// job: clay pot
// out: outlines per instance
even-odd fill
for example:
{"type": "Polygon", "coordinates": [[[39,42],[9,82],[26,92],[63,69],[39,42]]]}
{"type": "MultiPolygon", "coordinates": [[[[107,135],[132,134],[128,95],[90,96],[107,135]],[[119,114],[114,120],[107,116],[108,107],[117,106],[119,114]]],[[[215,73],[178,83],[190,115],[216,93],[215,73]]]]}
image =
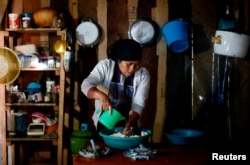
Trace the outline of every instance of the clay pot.
{"type": "Polygon", "coordinates": [[[41,28],[48,27],[52,27],[53,19],[57,14],[56,10],[55,10],[51,8],[41,8],[39,9],[33,13],[33,19],[36,26],[41,28]]]}

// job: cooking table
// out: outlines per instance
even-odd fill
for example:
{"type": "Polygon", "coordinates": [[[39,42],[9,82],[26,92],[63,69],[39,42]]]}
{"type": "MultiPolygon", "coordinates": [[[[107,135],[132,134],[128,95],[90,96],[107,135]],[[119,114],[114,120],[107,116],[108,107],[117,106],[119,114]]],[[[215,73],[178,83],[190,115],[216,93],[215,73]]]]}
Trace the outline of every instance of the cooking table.
{"type": "Polygon", "coordinates": [[[74,161],[73,165],[81,165],[87,163],[89,164],[87,165],[108,165],[112,164],[127,165],[131,164],[144,165],[159,165],[163,164],[172,165],[201,165],[208,164],[209,156],[208,158],[209,155],[204,145],[190,146],[179,146],[160,144],[151,144],[145,146],[157,150],[157,154],[156,157],[148,160],[133,160],[132,158],[126,157],[123,155],[123,151],[119,150],[113,150],[112,154],[105,157],[102,157],[98,159],[86,158],[82,156],[78,155],[74,158],[73,163],[74,161]]]}

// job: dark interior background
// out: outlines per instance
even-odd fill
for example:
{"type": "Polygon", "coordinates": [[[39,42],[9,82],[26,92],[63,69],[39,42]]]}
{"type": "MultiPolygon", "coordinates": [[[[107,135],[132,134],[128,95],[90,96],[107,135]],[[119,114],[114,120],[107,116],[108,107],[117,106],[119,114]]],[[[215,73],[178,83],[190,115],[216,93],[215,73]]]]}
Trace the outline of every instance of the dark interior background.
{"type": "MultiPolygon", "coordinates": [[[[234,16],[238,14],[236,31],[242,33],[249,34],[249,4],[248,0],[222,0],[218,1],[214,0],[209,1],[203,0],[168,0],[169,15],[168,21],[181,18],[188,22],[192,30],[190,31],[191,45],[185,52],[176,54],[168,51],[166,65],[167,65],[166,96],[166,111],[167,115],[164,125],[164,131],[179,127],[188,127],[201,129],[206,133],[208,142],[213,146],[221,148],[228,147],[244,148],[249,150],[249,136],[250,78],[249,52],[245,59],[231,58],[228,59],[230,65],[228,75],[230,81],[227,80],[225,93],[224,94],[225,98],[222,103],[218,101],[218,92],[221,86],[220,75],[218,74],[223,67],[223,63],[218,65],[218,57],[222,62],[226,59],[213,53],[213,44],[210,40],[214,37],[218,24],[218,20],[225,14],[225,4],[230,4],[231,10],[234,16]]],[[[66,88],[70,87],[70,91],[66,94],[65,111],[69,114],[70,126],[67,134],[68,136],[74,127],[74,120],[78,120],[80,123],[85,122],[92,123],[91,116],[94,110],[93,101],[86,98],[80,91],[80,85],[83,80],[89,73],[98,61],[98,44],[91,48],[81,47],[75,52],[77,61],[72,61],[70,72],[67,75],[66,88]]],[[[142,127],[153,129],[156,111],[157,77],[158,56],[156,53],[156,44],[143,47],[143,58],[142,65],[149,69],[151,76],[151,83],[149,97],[146,107],[142,116],[142,127]]],[[[108,9],[107,18],[107,36],[108,48],[115,41],[120,38],[128,38],[128,30],[129,26],[127,8],[127,0],[107,0],[108,9]]],[[[51,7],[56,8],[59,12],[63,12],[66,19],[66,27],[71,32],[74,39],[75,27],[85,18],[90,18],[97,23],[97,1],[93,0],[89,1],[79,0],[78,9],[78,19],[73,19],[68,9],[68,0],[61,0],[59,4],[57,0],[51,0],[51,7]]],[[[156,0],[138,0],[137,17],[138,19],[144,16],[151,17],[151,9],[156,6],[156,0]]],[[[24,7],[24,11],[35,10],[36,1],[32,1],[24,7]]],[[[75,45],[75,39],[72,44],[75,45]]]]}
{"type": "MultiPolygon", "coordinates": [[[[225,146],[229,143],[235,146],[245,147],[248,143],[249,121],[249,73],[249,55],[243,59],[230,59],[231,62],[230,75],[231,80],[225,93],[225,97],[230,97],[225,100],[222,105],[217,102],[218,87],[219,81],[216,73],[220,71],[217,65],[213,74],[212,70],[213,66],[217,63],[213,61],[213,57],[218,58],[213,52],[213,44],[210,39],[215,35],[217,27],[218,19],[223,16],[225,9],[225,4],[230,3],[233,13],[239,12],[238,27],[243,32],[249,35],[248,18],[249,14],[248,12],[249,6],[248,2],[243,0],[217,1],[194,0],[190,1],[184,0],[169,0],[169,21],[180,18],[186,20],[192,28],[193,38],[193,43],[187,51],[177,54],[168,51],[166,64],[167,68],[166,110],[167,114],[164,127],[164,131],[178,127],[189,127],[201,129],[207,133],[208,141],[214,146],[225,146]]],[[[158,58],[156,52],[156,45],[143,47],[143,65],[148,68],[151,74],[151,85],[149,97],[145,111],[142,117],[142,123],[143,127],[152,128],[154,122],[156,106],[156,99],[157,69],[158,58]]],[[[108,45],[110,46],[116,39],[128,37],[128,29],[127,0],[108,0],[108,45]]],[[[75,70],[75,79],[80,84],[97,62],[97,46],[90,48],[80,48],[78,54],[78,58],[75,70]]],[[[79,90],[78,103],[81,108],[80,115],[75,114],[78,119],[82,122],[92,122],[90,118],[93,112],[93,101],[88,100],[79,90]]],[[[96,1],[91,1],[87,3],[80,1],[79,19],[77,24],[85,17],[90,17],[96,21],[96,1]]],[[[156,4],[155,0],[149,1],[139,0],[137,9],[138,19],[145,15],[151,17],[151,10],[156,4]]]]}

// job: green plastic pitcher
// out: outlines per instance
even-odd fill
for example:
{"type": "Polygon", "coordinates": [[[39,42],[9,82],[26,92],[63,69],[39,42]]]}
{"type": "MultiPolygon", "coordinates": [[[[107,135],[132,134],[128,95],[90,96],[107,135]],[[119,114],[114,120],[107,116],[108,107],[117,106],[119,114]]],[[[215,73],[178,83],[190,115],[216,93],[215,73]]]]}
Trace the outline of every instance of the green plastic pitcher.
{"type": "Polygon", "coordinates": [[[99,122],[109,129],[112,129],[117,123],[118,122],[122,120],[126,120],[125,119],[116,109],[112,108],[111,114],[109,110],[107,110],[103,111],[99,119],[99,122]]]}

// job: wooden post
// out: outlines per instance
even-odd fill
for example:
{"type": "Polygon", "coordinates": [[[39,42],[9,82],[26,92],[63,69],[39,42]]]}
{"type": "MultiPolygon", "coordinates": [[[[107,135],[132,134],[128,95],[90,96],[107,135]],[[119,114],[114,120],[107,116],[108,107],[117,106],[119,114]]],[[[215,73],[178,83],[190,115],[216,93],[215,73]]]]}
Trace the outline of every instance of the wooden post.
{"type": "MultiPolygon", "coordinates": [[[[1,131],[0,135],[1,145],[1,154],[2,162],[0,162],[0,164],[7,164],[7,155],[6,138],[6,129],[5,127],[6,123],[6,119],[5,102],[5,86],[4,84],[0,84],[0,115],[1,119],[0,124],[1,131]]],[[[0,47],[3,47],[4,45],[4,32],[2,31],[0,31],[0,47]]]]}
{"type": "Polygon", "coordinates": [[[136,22],[137,16],[137,12],[138,0],[128,0],[128,7],[127,5],[128,9],[128,16],[129,26],[131,26],[131,25],[135,20],[136,22]]]}
{"type": "MultiPolygon", "coordinates": [[[[64,154],[68,153],[63,149],[63,139],[64,121],[64,102],[65,84],[65,74],[64,67],[61,67],[60,70],[60,89],[59,102],[59,106],[58,119],[59,117],[58,124],[58,134],[57,155],[57,164],[63,164],[67,163],[67,156],[64,154]]],[[[66,40],[66,30],[62,31],[61,32],[61,40],[66,40]]],[[[61,54],[61,58],[60,60],[61,66],[64,66],[64,59],[63,54],[61,54]]]]}
{"type": "Polygon", "coordinates": [[[106,55],[107,49],[107,1],[105,0],[97,0],[97,21],[100,26],[101,28],[102,26],[102,35],[101,40],[98,46],[98,59],[99,61],[103,59],[107,58],[107,53],[106,55]]]}
{"type": "MultiPolygon", "coordinates": [[[[74,110],[77,110],[75,111],[80,112],[80,108],[78,103],[77,102],[79,93],[78,88],[79,90],[79,84],[73,80],[68,78],[66,78],[66,81],[70,84],[72,85],[69,85],[75,89],[73,89],[74,105],[74,110]]],[[[73,20],[76,26],[78,23],[78,7],[79,5],[78,0],[69,0],[69,10],[72,16],[73,20]]],[[[76,117],[72,116],[68,116],[68,119],[65,118],[65,122],[66,120],[70,120],[71,117],[73,117],[72,122],[73,122],[72,127],[73,125],[73,130],[77,130],[79,129],[80,121],[76,117]]],[[[77,63],[77,58],[78,58],[77,54],[79,50],[79,44],[76,42],[74,46],[75,50],[74,59],[74,63],[77,63]]]]}
{"type": "MultiPolygon", "coordinates": [[[[40,36],[40,46],[45,47],[47,47],[48,49],[49,45],[49,36],[45,33],[41,33],[40,36]]],[[[50,0],[41,0],[40,4],[41,8],[46,7],[50,7],[50,0]]]]}
{"type": "MultiPolygon", "coordinates": [[[[157,45],[157,55],[159,56],[158,61],[158,70],[157,91],[157,106],[155,119],[153,129],[153,142],[157,143],[161,142],[163,129],[167,110],[166,109],[166,104],[165,106],[166,98],[165,94],[167,83],[166,85],[167,67],[167,62],[166,64],[167,56],[167,48],[166,43],[163,37],[161,37],[161,39],[157,45]]],[[[168,5],[166,0],[157,0],[156,3],[156,7],[152,13],[154,14],[155,12],[155,19],[156,21],[160,26],[161,27],[167,22],[168,18],[168,5]]]]}

